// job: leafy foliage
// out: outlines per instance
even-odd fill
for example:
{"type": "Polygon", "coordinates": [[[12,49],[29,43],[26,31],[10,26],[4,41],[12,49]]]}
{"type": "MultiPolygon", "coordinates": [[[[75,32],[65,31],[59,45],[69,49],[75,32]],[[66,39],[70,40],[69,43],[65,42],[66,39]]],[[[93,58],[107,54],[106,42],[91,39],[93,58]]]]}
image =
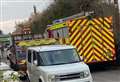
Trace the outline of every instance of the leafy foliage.
{"type": "Polygon", "coordinates": [[[67,17],[81,12],[83,11],[87,12],[88,11],[94,11],[93,17],[94,16],[106,16],[111,15],[111,9],[115,10],[114,9],[114,7],[111,3],[110,5],[105,3],[102,3],[102,0],[55,0],[55,2],[49,6],[46,10],[36,16],[38,17],[34,18],[37,20],[33,21],[32,25],[32,29],[33,33],[39,33],[43,34],[48,24],[51,24],[53,20],[54,20],[67,17]]]}

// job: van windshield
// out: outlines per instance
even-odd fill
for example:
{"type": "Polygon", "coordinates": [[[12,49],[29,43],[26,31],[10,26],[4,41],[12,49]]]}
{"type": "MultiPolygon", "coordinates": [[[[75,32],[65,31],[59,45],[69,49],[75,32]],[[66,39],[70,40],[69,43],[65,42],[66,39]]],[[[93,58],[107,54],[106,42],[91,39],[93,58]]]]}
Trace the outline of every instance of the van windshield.
{"type": "Polygon", "coordinates": [[[76,63],[80,61],[78,54],[75,49],[65,49],[63,50],[58,50],[48,51],[40,52],[39,54],[40,58],[39,56],[40,59],[38,59],[38,63],[39,61],[38,66],[43,65],[41,66],[55,65],[65,64],[76,63]]]}

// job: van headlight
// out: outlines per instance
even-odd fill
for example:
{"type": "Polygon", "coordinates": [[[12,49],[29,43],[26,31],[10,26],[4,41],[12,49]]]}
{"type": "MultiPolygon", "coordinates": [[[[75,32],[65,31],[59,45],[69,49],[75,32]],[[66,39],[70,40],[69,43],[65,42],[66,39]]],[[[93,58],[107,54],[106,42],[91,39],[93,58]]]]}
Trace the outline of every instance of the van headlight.
{"type": "Polygon", "coordinates": [[[83,79],[81,78],[86,78],[90,75],[89,71],[82,71],[84,72],[80,72],[80,78],[83,79]]]}
{"type": "Polygon", "coordinates": [[[48,75],[48,81],[51,82],[55,82],[56,80],[56,76],[54,75],[48,75]]]}

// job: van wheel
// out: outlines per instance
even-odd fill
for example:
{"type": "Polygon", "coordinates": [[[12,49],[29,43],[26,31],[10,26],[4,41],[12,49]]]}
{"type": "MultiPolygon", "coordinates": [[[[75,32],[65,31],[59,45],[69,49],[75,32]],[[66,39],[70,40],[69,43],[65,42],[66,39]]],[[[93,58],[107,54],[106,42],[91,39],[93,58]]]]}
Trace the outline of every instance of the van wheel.
{"type": "Polygon", "coordinates": [[[40,80],[39,78],[39,82],[42,82],[41,78],[40,80]]]}

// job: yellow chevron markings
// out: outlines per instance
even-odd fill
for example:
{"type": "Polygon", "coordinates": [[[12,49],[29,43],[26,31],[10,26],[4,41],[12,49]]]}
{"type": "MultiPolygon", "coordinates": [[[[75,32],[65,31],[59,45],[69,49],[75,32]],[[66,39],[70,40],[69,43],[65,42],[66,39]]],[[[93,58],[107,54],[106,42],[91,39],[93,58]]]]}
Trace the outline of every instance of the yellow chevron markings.
{"type": "Polygon", "coordinates": [[[83,31],[87,29],[89,27],[85,25],[84,26],[80,26],[80,30],[83,31]]]}
{"type": "Polygon", "coordinates": [[[112,43],[107,39],[103,36],[102,35],[102,39],[104,39],[107,43],[113,47],[114,47],[114,44],[112,43]]]}
{"type": "Polygon", "coordinates": [[[79,46],[77,50],[81,52],[81,50],[80,49],[84,46],[80,45],[79,46]]]}
{"type": "Polygon", "coordinates": [[[99,31],[94,28],[94,27],[92,27],[92,31],[93,31],[100,36],[102,35],[100,34],[102,33],[98,32],[99,31]]]}
{"type": "Polygon", "coordinates": [[[109,29],[110,27],[110,26],[105,20],[104,23],[109,29]]]}
{"type": "Polygon", "coordinates": [[[80,25],[80,26],[84,26],[85,22],[86,24],[87,19],[84,19],[80,25]]]}
{"type": "Polygon", "coordinates": [[[114,42],[114,39],[108,35],[105,31],[102,31],[103,34],[113,42],[114,42]]]}
{"type": "Polygon", "coordinates": [[[94,42],[101,48],[104,46],[100,43],[95,39],[94,38],[94,42]]]}
{"type": "Polygon", "coordinates": [[[97,26],[99,25],[94,25],[96,29],[97,27],[97,30],[101,31],[101,27],[97,26]]]}
{"type": "Polygon", "coordinates": [[[97,52],[97,54],[99,54],[99,55],[103,60],[108,60],[107,59],[103,57],[103,54],[104,53],[103,50],[102,50],[97,46],[96,45],[93,47],[98,50],[99,52],[96,51],[96,50],[95,51],[97,52]],[[100,52],[100,53],[99,53],[100,52]]]}
{"type": "MultiPolygon", "coordinates": [[[[91,50],[89,54],[88,52],[88,54],[84,61],[87,62],[87,61],[92,54],[93,54],[93,50],[91,50]]],[[[93,57],[92,55],[91,59],[93,57]]]]}
{"type": "Polygon", "coordinates": [[[94,48],[98,50],[102,55],[103,51],[104,50],[102,50],[96,45],[94,45],[94,48]]]}
{"type": "Polygon", "coordinates": [[[112,21],[106,17],[104,18],[107,22],[112,23],[112,21]]]}
{"type": "MultiPolygon", "coordinates": [[[[79,37],[79,39],[76,44],[77,47],[79,45],[80,47],[81,40],[82,42],[81,37],[79,37]]],[[[81,33],[80,32],[80,34],[81,34],[81,33]]]]}
{"type": "MultiPolygon", "coordinates": [[[[84,54],[85,56],[89,54],[86,54],[91,50],[89,49],[93,49],[91,48],[94,46],[90,45],[83,54],[84,54]]],[[[83,51],[84,51],[84,50],[83,49],[83,51]]]]}
{"type": "Polygon", "coordinates": [[[93,61],[91,60],[94,60],[94,55],[89,59],[88,63],[93,61]]]}
{"type": "Polygon", "coordinates": [[[79,46],[81,46],[81,43],[82,39],[81,38],[77,41],[76,46],[78,46],[78,50],[79,50],[79,46]]]}
{"type": "Polygon", "coordinates": [[[109,45],[104,42],[103,44],[106,48],[105,47],[106,52],[108,48],[109,49],[112,51],[113,50],[109,45]]]}
{"type": "Polygon", "coordinates": [[[103,24],[103,18],[100,17],[99,19],[103,24]]]}
{"type": "Polygon", "coordinates": [[[91,20],[90,23],[94,25],[96,25],[96,23],[91,20]]]}
{"type": "Polygon", "coordinates": [[[72,26],[72,31],[74,31],[77,27],[81,21],[82,20],[77,20],[79,21],[75,20],[77,21],[73,27],[72,26]]]}
{"type": "Polygon", "coordinates": [[[71,41],[79,31],[77,28],[73,33],[70,38],[71,41]]]}
{"type": "Polygon", "coordinates": [[[83,44],[87,44],[84,42],[87,42],[87,39],[88,41],[91,36],[91,34],[87,34],[89,35],[85,37],[82,38],[84,38],[83,43],[83,44]]]}
{"type": "Polygon", "coordinates": [[[73,21],[69,23],[68,24],[70,28],[75,22],[75,20],[71,20],[73,21]]]}
{"type": "Polygon", "coordinates": [[[113,37],[113,33],[109,31],[110,30],[105,27],[102,27],[103,29],[113,37]]]}
{"type": "Polygon", "coordinates": [[[95,34],[93,33],[92,35],[100,42],[102,42],[101,38],[100,38],[95,34]]]}
{"type": "Polygon", "coordinates": [[[99,25],[102,25],[102,23],[96,19],[92,19],[99,25]]]}
{"type": "Polygon", "coordinates": [[[78,34],[75,36],[75,38],[74,37],[73,43],[76,42],[76,47],[78,42],[78,43],[81,37],[80,37],[81,36],[81,33],[79,31],[78,34]],[[79,39],[79,40],[78,39],[79,39]],[[78,41],[77,40],[78,40],[78,41]],[[76,41],[77,41],[77,42],[76,41]]]}
{"type": "Polygon", "coordinates": [[[92,40],[91,42],[91,38],[86,44],[85,42],[85,47],[84,45],[83,50],[87,48],[90,43],[91,45],[92,40]]]}
{"type": "Polygon", "coordinates": [[[90,28],[89,28],[83,33],[82,37],[86,37],[84,36],[88,35],[88,32],[90,35],[89,31],[90,33],[90,28]]]}
{"type": "MultiPolygon", "coordinates": [[[[96,61],[101,61],[101,59],[100,59],[95,55],[94,54],[94,59],[98,60],[96,61]]],[[[100,54],[95,51],[94,53],[98,54],[100,54]]]]}
{"type": "Polygon", "coordinates": [[[70,40],[73,40],[71,44],[74,44],[76,40],[75,37],[76,39],[76,35],[79,31],[80,30],[76,29],[72,36],[71,35],[70,40]]]}
{"type": "Polygon", "coordinates": [[[104,23],[109,29],[110,27],[110,25],[104,20],[106,19],[100,18],[99,19],[103,24],[104,27],[104,23]]]}

